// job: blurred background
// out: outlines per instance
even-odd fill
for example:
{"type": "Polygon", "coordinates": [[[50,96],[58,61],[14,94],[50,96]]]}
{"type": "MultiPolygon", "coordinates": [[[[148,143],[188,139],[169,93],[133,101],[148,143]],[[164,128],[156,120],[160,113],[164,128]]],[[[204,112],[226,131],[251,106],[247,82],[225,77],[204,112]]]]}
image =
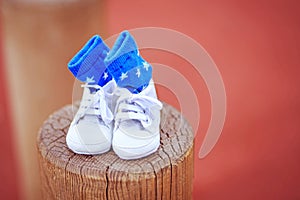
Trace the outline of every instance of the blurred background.
{"type": "MultiPolygon", "coordinates": [[[[201,124],[195,141],[194,199],[300,199],[300,94],[299,90],[300,80],[300,3],[296,0],[254,0],[250,1],[230,0],[185,1],[165,0],[140,1],[134,0],[120,1],[76,0],[72,1],[64,0],[1,0],[0,39],[0,169],[0,199],[40,199],[39,186],[39,178],[35,143],[38,129],[47,116],[64,105],[72,102],[72,90],[74,79],[68,71],[66,65],[69,60],[93,34],[100,34],[104,39],[125,29],[152,26],[174,29],[193,38],[207,50],[217,65],[223,78],[227,95],[227,113],[225,125],[221,137],[212,152],[206,158],[199,160],[197,155],[210,121],[210,97],[204,82],[201,77],[193,74],[192,67],[180,57],[166,52],[151,50],[143,50],[142,54],[146,60],[171,66],[185,76],[192,84],[201,106],[201,124]]],[[[178,103],[171,93],[159,87],[158,92],[161,99],[178,108],[178,103]]]]}

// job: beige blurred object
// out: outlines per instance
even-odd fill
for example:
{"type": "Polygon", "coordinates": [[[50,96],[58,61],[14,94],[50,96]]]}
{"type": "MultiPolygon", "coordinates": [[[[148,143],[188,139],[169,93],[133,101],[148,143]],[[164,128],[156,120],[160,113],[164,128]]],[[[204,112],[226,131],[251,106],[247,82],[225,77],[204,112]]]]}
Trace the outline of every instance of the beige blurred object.
{"type": "Polygon", "coordinates": [[[38,128],[51,112],[65,104],[72,102],[72,92],[74,79],[67,67],[67,63],[71,58],[84,44],[93,34],[99,34],[103,36],[103,32],[104,22],[103,17],[104,5],[103,1],[96,0],[2,0],[2,8],[4,35],[4,51],[6,63],[6,71],[8,78],[8,83],[16,133],[14,137],[16,141],[15,146],[19,154],[20,176],[22,192],[22,199],[40,199],[40,188],[36,148],[36,135],[38,128]]]}

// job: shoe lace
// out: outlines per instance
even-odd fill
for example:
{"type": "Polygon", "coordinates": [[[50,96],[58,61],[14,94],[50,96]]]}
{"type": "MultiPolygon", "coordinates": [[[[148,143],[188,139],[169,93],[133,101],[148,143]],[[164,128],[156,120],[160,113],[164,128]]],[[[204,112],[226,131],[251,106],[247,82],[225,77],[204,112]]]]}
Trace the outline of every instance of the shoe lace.
{"type": "Polygon", "coordinates": [[[119,98],[116,105],[115,112],[115,130],[123,120],[139,120],[142,125],[145,129],[151,125],[153,117],[154,117],[151,112],[151,109],[157,109],[161,110],[162,108],[162,104],[158,99],[148,96],[140,94],[142,93],[134,94],[132,93],[126,89],[122,88],[120,88],[115,91],[115,94],[120,97],[119,98]]]}
{"type": "Polygon", "coordinates": [[[86,115],[95,115],[100,116],[105,124],[107,125],[114,119],[113,114],[110,109],[108,105],[105,97],[105,93],[102,87],[98,85],[85,84],[80,86],[84,88],[94,89],[97,91],[96,92],[89,95],[84,95],[80,105],[80,108],[77,115],[74,117],[76,117],[75,122],[76,123],[86,115]]]}

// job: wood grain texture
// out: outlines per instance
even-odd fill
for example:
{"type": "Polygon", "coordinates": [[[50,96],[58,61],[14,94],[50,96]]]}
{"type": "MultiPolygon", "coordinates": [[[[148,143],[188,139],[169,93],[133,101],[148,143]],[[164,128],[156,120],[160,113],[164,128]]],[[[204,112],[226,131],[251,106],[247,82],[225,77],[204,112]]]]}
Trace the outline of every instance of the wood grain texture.
{"type": "Polygon", "coordinates": [[[193,163],[193,132],[191,127],[178,111],[165,103],[161,115],[161,144],[157,152],[145,158],[130,161],[120,159],[112,150],[105,154],[94,156],[79,155],[74,153],[67,148],[65,141],[65,137],[74,114],[77,110],[77,106],[73,107],[69,105],[56,112],[48,118],[40,129],[37,140],[38,151],[43,198],[46,199],[126,199],[130,200],[137,199],[143,200],[148,199],[192,199],[193,163]]]}

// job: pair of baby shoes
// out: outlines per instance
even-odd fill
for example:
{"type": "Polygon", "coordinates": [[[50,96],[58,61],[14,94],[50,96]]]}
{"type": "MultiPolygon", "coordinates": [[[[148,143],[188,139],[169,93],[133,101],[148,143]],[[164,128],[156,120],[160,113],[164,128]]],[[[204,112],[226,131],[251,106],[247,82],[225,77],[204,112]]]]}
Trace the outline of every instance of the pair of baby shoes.
{"type": "Polygon", "coordinates": [[[82,86],[84,89],[82,99],[78,110],[71,124],[67,134],[66,142],[69,147],[74,153],[92,155],[105,153],[112,148],[117,155],[123,159],[137,159],[151,154],[158,149],[160,142],[160,111],[162,108],[162,104],[157,98],[155,87],[152,78],[152,67],[140,55],[133,37],[126,31],[122,32],[111,50],[105,44],[99,36],[92,37],[85,45],[71,60],[68,65],[69,70],[73,73],[75,77],[86,83],[82,86]]]}

